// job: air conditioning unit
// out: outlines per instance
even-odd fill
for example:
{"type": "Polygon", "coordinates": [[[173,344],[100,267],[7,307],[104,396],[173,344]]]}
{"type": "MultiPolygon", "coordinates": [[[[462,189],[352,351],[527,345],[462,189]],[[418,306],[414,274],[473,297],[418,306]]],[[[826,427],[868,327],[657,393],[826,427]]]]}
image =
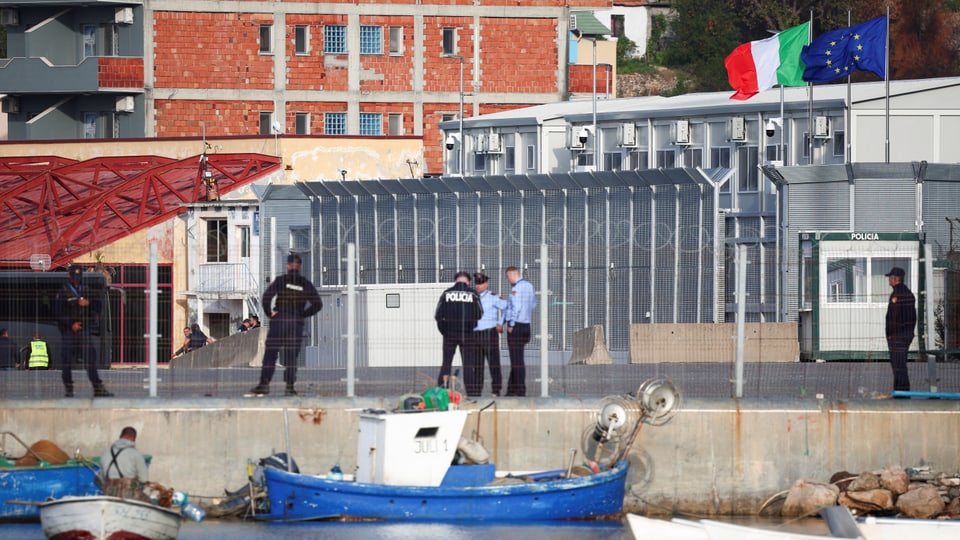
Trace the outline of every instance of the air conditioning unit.
{"type": "Polygon", "coordinates": [[[577,15],[575,14],[570,14],[570,18],[569,22],[571,31],[577,29],[577,15]]]}
{"type": "Polygon", "coordinates": [[[690,128],[688,120],[677,120],[672,126],[672,140],[674,144],[681,145],[685,145],[690,144],[690,128]]]}
{"type": "Polygon", "coordinates": [[[814,138],[830,138],[830,133],[829,118],[825,116],[816,116],[814,123],[814,138]]]}
{"type": "Polygon", "coordinates": [[[572,150],[584,150],[586,140],[581,140],[580,131],[583,129],[573,126],[568,126],[567,131],[567,147],[572,150]]]}
{"type": "Polygon", "coordinates": [[[632,123],[625,123],[618,127],[618,137],[619,145],[623,147],[638,147],[636,125],[632,123]]]}
{"type": "Polygon", "coordinates": [[[16,114],[20,112],[20,98],[13,96],[8,96],[3,98],[0,102],[0,109],[3,113],[16,114]]]}
{"type": "Polygon", "coordinates": [[[0,24],[8,26],[19,26],[19,11],[14,8],[0,8],[0,24]]]}
{"type": "Polygon", "coordinates": [[[493,132],[488,135],[487,140],[487,153],[494,154],[498,154],[502,153],[502,148],[501,137],[499,133],[493,132]]]}
{"type": "Polygon", "coordinates": [[[745,141],[747,137],[746,130],[746,126],[744,117],[734,117],[730,119],[728,127],[729,131],[728,136],[729,141],[745,141]]]}
{"type": "Polygon", "coordinates": [[[475,147],[474,149],[475,153],[487,153],[488,144],[487,135],[483,134],[477,134],[475,137],[475,147]]]}
{"type": "Polygon", "coordinates": [[[121,7],[115,9],[115,22],[119,24],[133,24],[134,20],[134,12],[132,7],[121,7]]]}
{"type": "Polygon", "coordinates": [[[124,96],[116,98],[116,104],[115,108],[116,112],[131,113],[135,111],[135,98],[132,96],[124,96]]]}

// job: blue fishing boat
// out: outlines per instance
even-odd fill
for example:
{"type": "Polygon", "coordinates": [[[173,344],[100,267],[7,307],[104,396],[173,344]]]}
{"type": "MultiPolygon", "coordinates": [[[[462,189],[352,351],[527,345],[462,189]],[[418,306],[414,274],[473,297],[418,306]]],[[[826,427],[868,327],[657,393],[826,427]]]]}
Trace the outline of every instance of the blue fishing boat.
{"type": "Polygon", "coordinates": [[[30,447],[25,444],[11,432],[2,432],[4,443],[8,436],[16,440],[26,449],[28,460],[21,459],[20,466],[8,456],[0,456],[0,520],[9,521],[34,521],[39,519],[40,513],[36,504],[30,504],[53,498],[71,496],[99,495],[101,492],[94,479],[99,466],[96,462],[79,459],[67,459],[65,454],[48,441],[40,441],[48,444],[60,459],[51,460],[49,452],[30,447]],[[23,465],[23,461],[30,461],[31,465],[23,465]]]}
{"type": "Polygon", "coordinates": [[[575,450],[566,469],[531,473],[498,473],[485,449],[461,435],[469,411],[462,410],[407,412],[365,411],[360,415],[357,449],[357,469],[352,478],[344,478],[337,467],[334,473],[320,477],[294,472],[288,460],[286,469],[268,467],[261,469],[267,504],[256,513],[255,518],[268,521],[295,521],[354,518],[383,520],[473,522],[520,522],[620,517],[629,465],[627,456],[642,423],[663,424],[675,413],[680,394],[668,381],[656,381],[640,388],[640,397],[620,396],[604,399],[595,426],[589,426],[583,435],[583,464],[575,465],[575,450]]]}

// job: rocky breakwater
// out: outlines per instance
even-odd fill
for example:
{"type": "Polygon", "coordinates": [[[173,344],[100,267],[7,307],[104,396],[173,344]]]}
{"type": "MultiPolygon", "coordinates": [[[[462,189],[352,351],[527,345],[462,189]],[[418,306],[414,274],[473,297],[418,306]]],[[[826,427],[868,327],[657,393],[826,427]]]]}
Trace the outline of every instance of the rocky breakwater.
{"type": "Polygon", "coordinates": [[[929,467],[905,468],[893,465],[876,472],[864,472],[859,475],[845,471],[834,474],[828,482],[806,479],[797,480],[786,493],[781,512],[784,517],[795,517],[816,515],[818,508],[825,506],[843,505],[849,508],[854,514],[883,516],[896,515],[919,519],[942,518],[960,519],[960,476],[934,472],[929,467]]]}

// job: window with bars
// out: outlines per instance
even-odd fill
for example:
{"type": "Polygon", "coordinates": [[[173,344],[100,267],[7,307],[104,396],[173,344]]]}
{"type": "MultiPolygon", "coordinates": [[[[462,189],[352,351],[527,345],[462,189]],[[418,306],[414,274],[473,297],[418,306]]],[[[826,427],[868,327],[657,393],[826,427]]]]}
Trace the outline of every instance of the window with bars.
{"type": "Polygon", "coordinates": [[[344,54],[347,52],[346,43],[346,27],[341,25],[324,26],[324,52],[330,54],[344,54]]]}
{"type": "Polygon", "coordinates": [[[310,228],[307,226],[291,226],[289,230],[289,242],[290,250],[294,252],[301,252],[309,251],[310,247],[310,228]]]}
{"type": "Polygon", "coordinates": [[[299,25],[295,27],[295,54],[300,55],[305,55],[309,54],[309,27],[305,25],[299,25]]]}
{"type": "Polygon", "coordinates": [[[303,112],[299,112],[295,114],[295,133],[297,134],[304,135],[309,134],[310,114],[303,112]]]}
{"type": "Polygon", "coordinates": [[[346,113],[340,112],[333,113],[329,112],[324,114],[324,133],[328,135],[346,135],[346,113]]]}
{"type": "Polygon", "coordinates": [[[382,27],[378,26],[360,26],[360,54],[371,55],[375,55],[382,54],[383,48],[382,27]]]}
{"type": "Polygon", "coordinates": [[[268,53],[272,52],[272,24],[261,24],[259,27],[259,53],[268,53]]]}
{"type": "Polygon", "coordinates": [[[360,135],[383,135],[383,122],[381,113],[360,113],[360,135]]]}

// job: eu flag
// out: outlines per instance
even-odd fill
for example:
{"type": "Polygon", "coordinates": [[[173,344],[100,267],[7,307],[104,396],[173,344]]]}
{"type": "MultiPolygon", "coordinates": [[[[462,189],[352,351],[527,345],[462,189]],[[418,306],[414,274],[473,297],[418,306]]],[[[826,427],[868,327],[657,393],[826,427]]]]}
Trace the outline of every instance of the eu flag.
{"type": "Polygon", "coordinates": [[[806,67],[803,74],[803,80],[811,82],[828,82],[840,77],[849,75],[856,70],[864,70],[875,74],[885,80],[885,57],[887,16],[881,16],[858,25],[823,33],[802,49],[801,58],[806,67]]]}

